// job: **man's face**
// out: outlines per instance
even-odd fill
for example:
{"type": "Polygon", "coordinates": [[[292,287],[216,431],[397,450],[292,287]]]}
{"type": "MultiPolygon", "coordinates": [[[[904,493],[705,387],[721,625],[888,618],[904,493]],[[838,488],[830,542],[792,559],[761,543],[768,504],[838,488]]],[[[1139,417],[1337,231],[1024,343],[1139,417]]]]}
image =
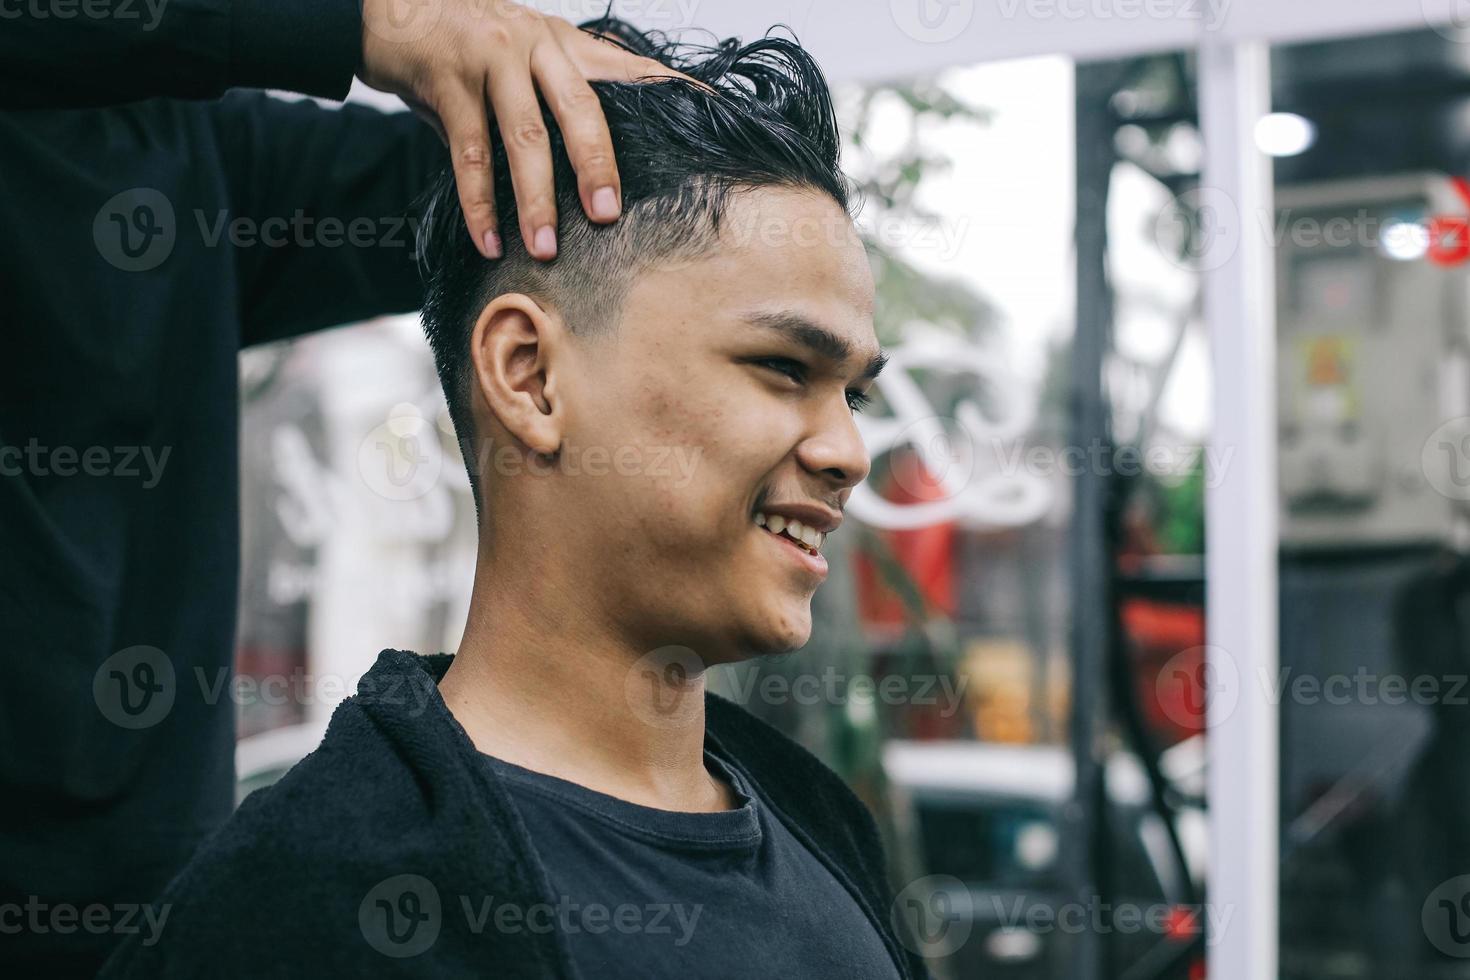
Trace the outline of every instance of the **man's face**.
{"type": "Polygon", "coordinates": [[[649,650],[671,645],[688,646],[707,663],[796,649],[811,638],[811,597],[826,576],[825,561],[756,523],[757,505],[768,513],[807,511],[805,524],[820,526],[821,514],[835,517],[871,466],[848,403],[854,393],[868,390],[879,349],[872,323],[874,288],[864,249],[849,219],[832,199],[810,190],[764,189],[733,194],[719,246],[705,257],[649,270],[633,283],[616,331],[574,346],[572,383],[562,387],[568,410],[567,448],[591,462],[593,446],[607,448],[606,475],[574,477],[563,485],[582,533],[567,542],[584,575],[595,581],[600,613],[649,650]],[[820,331],[828,343],[812,346],[820,331]]]}

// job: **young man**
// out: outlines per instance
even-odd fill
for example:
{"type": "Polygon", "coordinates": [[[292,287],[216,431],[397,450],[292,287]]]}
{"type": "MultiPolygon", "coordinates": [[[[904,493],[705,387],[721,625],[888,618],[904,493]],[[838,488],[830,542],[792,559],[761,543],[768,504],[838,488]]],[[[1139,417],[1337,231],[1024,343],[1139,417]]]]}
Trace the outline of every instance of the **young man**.
{"type": "MultiPolygon", "coordinates": [[[[456,657],[385,651],[337,713],[321,746],[269,790],[253,796],[168,889],[157,933],[129,940],[104,975],[147,977],[283,970],[515,977],[925,977],[924,965],[895,934],[880,839],[871,815],[836,775],[801,748],[740,708],[704,691],[708,666],[803,647],[811,633],[810,598],[827,573],[819,548],[871,464],[851,416],[884,362],[872,327],[873,284],[838,163],[839,139],[824,78],[807,53],[779,37],[690,53],[611,25],[623,42],[699,80],[596,85],[614,139],[626,208],[617,225],[596,226],[562,207],[557,260],[540,265],[507,233],[504,259],[487,263],[464,237],[451,183],[436,188],[426,221],[430,282],[424,320],[476,494],[480,542],[471,611],[456,657]]],[[[556,187],[575,194],[568,160],[554,139],[556,187]]],[[[497,176],[503,228],[516,228],[511,187],[497,176]]]]}

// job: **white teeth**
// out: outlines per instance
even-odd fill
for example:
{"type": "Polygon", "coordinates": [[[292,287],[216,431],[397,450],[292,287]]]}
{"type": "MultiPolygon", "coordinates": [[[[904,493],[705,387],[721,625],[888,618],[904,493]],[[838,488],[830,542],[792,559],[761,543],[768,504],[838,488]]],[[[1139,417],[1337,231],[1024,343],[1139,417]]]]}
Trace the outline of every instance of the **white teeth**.
{"type": "Polygon", "coordinates": [[[793,540],[802,544],[813,551],[819,551],[825,540],[826,534],[803,524],[799,521],[787,519],[780,515],[767,515],[763,513],[757,513],[754,520],[757,525],[765,527],[773,533],[784,534],[793,540]]]}

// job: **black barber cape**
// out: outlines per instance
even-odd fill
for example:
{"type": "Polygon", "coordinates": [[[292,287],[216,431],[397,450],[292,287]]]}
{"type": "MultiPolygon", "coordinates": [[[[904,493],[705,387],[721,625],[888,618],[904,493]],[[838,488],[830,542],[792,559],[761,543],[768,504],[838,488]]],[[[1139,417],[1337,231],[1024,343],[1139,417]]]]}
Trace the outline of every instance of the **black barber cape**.
{"type": "MultiPolygon", "coordinates": [[[[550,882],[507,784],[504,768],[488,764],[446,707],[436,687],[453,657],[384,650],[353,696],[337,708],[322,744],[274,785],[247,798],[233,818],[201,848],[160,899],[161,928],[131,936],[106,964],[102,977],[416,975],[414,976],[576,977],[565,936],[529,910],[556,904],[550,882]],[[464,906],[521,910],[523,916],[491,922],[465,911],[464,906]]],[[[804,749],[737,705],[710,693],[706,707],[706,746],[739,765],[745,781],[845,889],[879,937],[888,962],[874,966],[910,980],[929,977],[923,963],[894,933],[881,841],[871,814],[839,777],[804,749]]],[[[730,950],[704,976],[741,976],[740,950],[730,950]]]]}

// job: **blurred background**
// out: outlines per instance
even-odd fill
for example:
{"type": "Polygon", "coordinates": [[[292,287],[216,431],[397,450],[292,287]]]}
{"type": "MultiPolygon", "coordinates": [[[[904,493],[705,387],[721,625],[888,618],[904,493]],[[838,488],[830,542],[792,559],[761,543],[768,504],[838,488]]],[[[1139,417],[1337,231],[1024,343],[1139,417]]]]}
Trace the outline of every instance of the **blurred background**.
{"type": "MultiPolygon", "coordinates": [[[[828,9],[806,2],[614,4],[614,12],[646,27],[756,36],[780,22],[816,53],[832,79],[878,290],[877,329],[893,358],[860,422],[875,467],[826,550],[833,572],[814,602],[814,641],[797,654],[717,670],[711,685],[816,751],[870,803],[888,840],[896,905],[939,978],[1470,978],[1470,684],[1466,502],[1470,493],[1470,34],[1450,3],[1209,2],[888,0],[828,9]]],[[[474,506],[416,315],[360,324],[242,355],[244,561],[238,646],[240,795],[269,782],[318,742],[330,712],[383,647],[453,651],[464,622],[474,560],[474,506]]],[[[577,22],[602,10],[534,4],[577,22]]]]}

